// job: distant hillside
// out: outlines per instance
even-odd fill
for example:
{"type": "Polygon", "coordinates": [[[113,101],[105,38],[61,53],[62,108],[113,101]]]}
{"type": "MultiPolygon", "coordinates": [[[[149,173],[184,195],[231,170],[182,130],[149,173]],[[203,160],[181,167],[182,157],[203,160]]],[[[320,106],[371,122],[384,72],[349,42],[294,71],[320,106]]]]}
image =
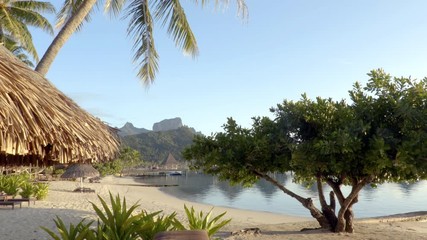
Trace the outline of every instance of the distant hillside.
{"type": "Polygon", "coordinates": [[[194,129],[184,126],[177,129],[173,130],[157,132],[152,132],[152,131],[135,135],[123,136],[122,139],[123,144],[128,146],[139,151],[144,161],[154,162],[161,163],[166,160],[169,153],[172,153],[175,158],[179,161],[184,161],[181,155],[181,151],[186,147],[192,144],[193,136],[194,138],[195,133],[194,129]]]}
{"type": "Polygon", "coordinates": [[[123,127],[119,129],[119,133],[118,131],[119,136],[123,136],[132,135],[149,132],[151,130],[148,130],[144,128],[138,128],[134,127],[132,123],[128,122],[123,126],[123,127]]]}
{"type": "Polygon", "coordinates": [[[153,124],[153,128],[152,129],[157,132],[160,131],[167,131],[177,129],[183,126],[181,118],[177,117],[176,118],[170,119],[166,119],[159,122],[153,124]]]}

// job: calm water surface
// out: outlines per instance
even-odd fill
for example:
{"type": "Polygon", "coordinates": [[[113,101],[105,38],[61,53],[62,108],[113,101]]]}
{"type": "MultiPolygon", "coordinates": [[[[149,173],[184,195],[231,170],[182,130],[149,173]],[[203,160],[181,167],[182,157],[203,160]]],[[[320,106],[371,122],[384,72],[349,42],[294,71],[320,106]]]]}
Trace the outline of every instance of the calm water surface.
{"type": "MultiPolygon", "coordinates": [[[[179,184],[175,187],[162,187],[161,190],[166,193],[186,200],[220,206],[225,206],[244,209],[280,213],[289,215],[310,217],[308,210],[302,207],[299,202],[285,194],[271,184],[263,180],[260,181],[251,188],[244,188],[240,186],[231,186],[226,182],[219,181],[216,177],[202,174],[190,173],[186,175],[181,176],[146,177],[142,178],[136,178],[137,181],[149,184],[179,184]]],[[[411,184],[399,184],[389,183],[380,185],[376,188],[366,187],[362,190],[359,196],[359,202],[353,206],[357,218],[364,217],[370,217],[416,211],[427,211],[427,181],[422,181],[411,184]]],[[[305,197],[312,197],[316,203],[318,200],[316,187],[306,188],[300,185],[292,183],[292,178],[288,175],[284,175],[280,174],[275,177],[291,190],[305,197]]],[[[343,193],[348,194],[350,190],[349,188],[344,188],[343,193]]],[[[329,192],[330,188],[325,186],[325,193],[329,192]]]]}

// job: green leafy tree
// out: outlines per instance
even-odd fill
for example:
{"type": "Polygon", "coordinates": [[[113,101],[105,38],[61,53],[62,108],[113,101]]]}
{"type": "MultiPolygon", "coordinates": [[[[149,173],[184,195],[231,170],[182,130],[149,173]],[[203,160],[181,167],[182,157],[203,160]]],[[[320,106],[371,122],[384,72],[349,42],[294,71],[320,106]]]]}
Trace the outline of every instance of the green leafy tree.
{"type": "Polygon", "coordinates": [[[135,150],[129,147],[125,147],[120,150],[120,151],[118,159],[121,165],[121,173],[123,174],[124,171],[130,169],[128,168],[134,167],[143,163],[142,162],[140,155],[140,153],[136,150],[135,150]]]}
{"type": "Polygon", "coordinates": [[[357,201],[361,189],[368,184],[379,184],[387,182],[416,181],[427,178],[427,147],[424,143],[427,139],[427,78],[417,81],[406,78],[393,78],[380,69],[369,72],[369,82],[363,88],[357,82],[350,92],[351,105],[345,102],[319,98],[311,100],[304,95],[300,101],[285,101],[270,110],[277,116],[272,120],[266,117],[255,119],[251,129],[241,128],[231,117],[224,126],[225,131],[209,136],[196,136],[193,145],[185,150],[183,156],[191,162],[192,167],[228,180],[245,185],[251,185],[262,178],[276,186],[286,194],[294,198],[302,204],[319,223],[321,227],[337,232],[354,232],[353,222],[354,216],[352,208],[357,201]],[[296,182],[316,184],[318,189],[320,209],[315,206],[312,199],[301,196],[277,181],[268,173],[292,171],[296,182]],[[323,189],[324,182],[332,188],[327,202],[323,189]],[[347,196],[341,191],[345,184],[352,188],[347,196]]]}
{"type": "Polygon", "coordinates": [[[55,9],[51,3],[39,1],[9,0],[0,0],[0,45],[3,45],[10,50],[15,52],[19,49],[19,54],[23,54],[21,50],[25,50],[27,52],[37,61],[39,60],[37,52],[32,41],[32,36],[28,28],[29,26],[39,28],[53,35],[53,29],[50,23],[42,14],[45,13],[54,13],[55,9]]]}
{"type": "MultiPolygon", "coordinates": [[[[179,0],[117,0],[105,0],[104,6],[104,10],[115,16],[120,14],[127,2],[129,4],[124,15],[130,19],[128,29],[128,33],[134,41],[133,51],[135,51],[134,60],[139,66],[138,76],[144,84],[149,84],[154,81],[155,75],[158,70],[158,55],[155,47],[153,30],[155,21],[159,22],[163,26],[167,26],[167,32],[171,36],[177,47],[181,49],[185,53],[193,57],[198,56],[198,49],[196,39],[187,20],[184,10],[179,0]]],[[[96,0],[65,0],[63,6],[58,15],[58,19],[57,26],[61,26],[61,29],[36,67],[36,71],[44,75],[48,72],[49,68],[59,51],[65,43],[77,29],[81,28],[84,21],[90,20],[90,14],[96,4],[100,2],[96,0]]],[[[236,0],[240,12],[243,17],[247,15],[245,0],[236,0]]],[[[194,2],[203,5],[207,4],[212,1],[205,0],[194,2]]],[[[215,0],[216,3],[227,3],[227,0],[215,0]]]]}
{"type": "Polygon", "coordinates": [[[142,164],[143,162],[138,151],[133,149],[129,147],[125,147],[120,150],[119,155],[116,159],[112,161],[95,164],[94,167],[99,171],[101,176],[104,176],[112,174],[119,174],[117,173],[123,174],[124,172],[132,167],[137,166],[142,164]]]}

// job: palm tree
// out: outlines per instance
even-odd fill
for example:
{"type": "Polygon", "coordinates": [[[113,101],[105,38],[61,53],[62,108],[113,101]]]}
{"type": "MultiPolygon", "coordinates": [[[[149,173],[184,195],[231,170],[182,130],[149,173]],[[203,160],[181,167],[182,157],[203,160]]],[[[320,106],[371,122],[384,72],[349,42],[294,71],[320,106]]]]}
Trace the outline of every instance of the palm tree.
{"type": "MultiPolygon", "coordinates": [[[[128,34],[134,39],[134,60],[140,67],[138,75],[142,82],[147,85],[152,83],[158,70],[158,55],[155,47],[153,34],[154,22],[159,21],[163,26],[167,24],[167,30],[178,48],[194,58],[198,55],[198,49],[196,40],[188,22],[184,11],[179,0],[105,0],[104,10],[115,16],[116,16],[122,11],[125,4],[129,3],[125,15],[130,17],[128,29],[128,34]]],[[[44,75],[45,75],[60,49],[74,32],[81,27],[84,20],[89,20],[90,13],[98,0],[65,0],[63,7],[58,15],[58,25],[63,25],[60,31],[37,66],[35,70],[44,75]]],[[[237,4],[239,12],[243,17],[247,17],[247,9],[245,0],[235,0],[237,4]]],[[[205,5],[212,1],[206,0],[193,0],[197,4],[205,5]]],[[[228,0],[215,0],[215,4],[228,3],[228,0]]]]}
{"type": "Polygon", "coordinates": [[[32,61],[28,58],[28,55],[25,49],[17,43],[13,37],[9,35],[5,35],[4,34],[3,39],[4,40],[0,45],[2,45],[7,49],[19,59],[30,67],[34,67],[34,65],[32,61]]]}
{"type": "Polygon", "coordinates": [[[0,44],[11,47],[16,47],[27,52],[37,61],[39,60],[37,53],[32,41],[32,36],[28,28],[28,26],[39,28],[53,35],[53,28],[47,19],[40,14],[45,13],[54,13],[55,9],[51,3],[38,1],[10,0],[0,0],[0,44]]]}

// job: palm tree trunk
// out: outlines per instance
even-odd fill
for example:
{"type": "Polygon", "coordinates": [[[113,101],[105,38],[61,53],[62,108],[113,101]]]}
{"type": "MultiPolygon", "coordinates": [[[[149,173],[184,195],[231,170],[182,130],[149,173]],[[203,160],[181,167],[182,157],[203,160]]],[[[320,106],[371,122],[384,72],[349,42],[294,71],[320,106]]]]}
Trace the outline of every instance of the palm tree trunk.
{"type": "Polygon", "coordinates": [[[82,23],[93,7],[96,4],[97,0],[85,0],[81,5],[74,15],[69,19],[61,29],[53,41],[34,70],[45,76],[59,51],[75,31],[80,24],[82,23]]]}

